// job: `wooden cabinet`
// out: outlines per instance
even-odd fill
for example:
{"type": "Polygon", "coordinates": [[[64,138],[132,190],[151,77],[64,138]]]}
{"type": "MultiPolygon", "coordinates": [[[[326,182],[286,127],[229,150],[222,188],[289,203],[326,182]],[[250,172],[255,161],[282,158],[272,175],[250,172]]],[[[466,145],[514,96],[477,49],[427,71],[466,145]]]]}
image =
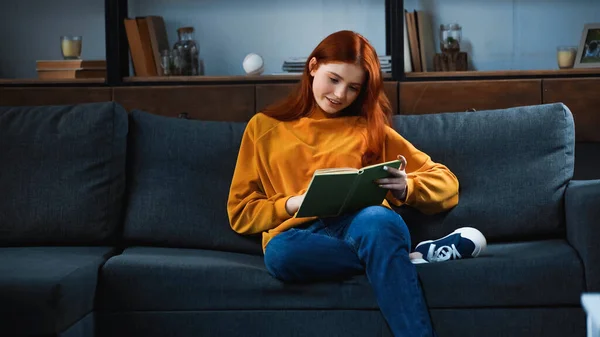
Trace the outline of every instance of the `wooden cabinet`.
{"type": "Polygon", "coordinates": [[[264,109],[269,105],[274,103],[279,100],[287,97],[294,88],[298,87],[298,83],[291,84],[256,84],[256,111],[258,112],[264,109]]]}
{"type": "Polygon", "coordinates": [[[583,78],[579,79],[545,79],[543,82],[543,103],[549,103],[562,102],[570,109],[574,117],[576,134],[576,140],[580,142],[600,142],[600,79],[594,78],[583,78]]]}
{"type": "Polygon", "coordinates": [[[531,80],[487,80],[465,81],[415,82],[406,82],[400,83],[399,98],[400,114],[425,114],[447,112],[459,112],[473,110],[484,110],[508,108],[519,106],[541,104],[541,79],[535,79],[531,80]]]}
{"type": "Polygon", "coordinates": [[[112,101],[112,89],[99,87],[71,87],[41,88],[22,88],[0,87],[0,105],[7,106],[28,106],[51,105],[65,105],[87,103],[112,101]]]}
{"type": "Polygon", "coordinates": [[[254,94],[254,85],[215,85],[213,86],[173,86],[151,87],[117,87],[113,89],[113,100],[122,105],[129,111],[137,109],[156,114],[172,117],[176,117],[185,112],[190,119],[229,121],[248,121],[254,114],[255,101],[254,94]]]}
{"type": "MultiPolygon", "coordinates": [[[[299,84],[295,83],[293,84],[256,84],[256,111],[259,111],[263,109],[267,106],[277,101],[284,98],[299,84]]],[[[384,90],[391,104],[393,114],[398,114],[398,82],[392,81],[386,81],[384,84],[384,90]]]]}

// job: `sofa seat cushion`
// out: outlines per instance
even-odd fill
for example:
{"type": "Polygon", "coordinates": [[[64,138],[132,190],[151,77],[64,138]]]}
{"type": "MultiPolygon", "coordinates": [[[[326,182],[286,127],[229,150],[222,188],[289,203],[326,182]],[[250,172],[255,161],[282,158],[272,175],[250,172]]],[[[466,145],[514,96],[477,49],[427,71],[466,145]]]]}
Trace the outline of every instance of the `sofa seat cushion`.
{"type": "MultiPolygon", "coordinates": [[[[100,282],[100,306],[103,310],[114,311],[225,310],[282,309],[378,309],[371,287],[363,274],[350,279],[332,282],[321,282],[309,285],[295,284],[285,284],[271,277],[265,269],[262,257],[245,254],[202,250],[165,248],[133,247],[110,259],[103,267],[100,282]]],[[[429,307],[481,307],[578,305],[578,296],[583,290],[583,270],[575,252],[563,240],[491,245],[484,255],[476,259],[446,262],[418,266],[429,307]]]]}
{"type": "Polygon", "coordinates": [[[123,253],[108,260],[102,269],[99,287],[99,308],[114,311],[137,311],[201,310],[288,309],[378,309],[374,296],[365,276],[361,275],[348,280],[325,282],[310,285],[292,284],[285,284],[270,276],[265,268],[262,256],[239,253],[193,249],[135,247],[126,249],[123,253]]]}
{"type": "Polygon", "coordinates": [[[428,305],[435,308],[484,307],[536,307],[559,306],[580,306],[580,294],[584,291],[585,283],[583,266],[575,250],[565,240],[546,240],[517,243],[491,244],[479,258],[419,265],[418,270],[424,290],[428,305]]]}
{"type": "Polygon", "coordinates": [[[1,334],[14,335],[53,335],[64,330],[72,325],[92,311],[100,267],[115,250],[109,247],[10,247],[0,249],[0,326],[1,334]]]}

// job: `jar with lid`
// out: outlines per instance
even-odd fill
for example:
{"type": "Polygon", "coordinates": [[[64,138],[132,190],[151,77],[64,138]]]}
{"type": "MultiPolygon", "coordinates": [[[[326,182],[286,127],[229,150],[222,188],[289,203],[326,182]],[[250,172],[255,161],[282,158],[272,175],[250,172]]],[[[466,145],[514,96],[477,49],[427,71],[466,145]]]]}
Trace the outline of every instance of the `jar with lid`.
{"type": "Polygon", "coordinates": [[[182,27],[177,30],[178,34],[178,40],[174,45],[173,50],[178,52],[181,64],[179,65],[180,74],[188,76],[203,75],[203,69],[201,69],[199,61],[199,47],[194,38],[194,27],[182,27]]]}
{"type": "Polygon", "coordinates": [[[444,24],[440,25],[440,45],[442,53],[458,53],[460,50],[460,44],[462,37],[462,27],[455,23],[451,24],[444,24]]]}

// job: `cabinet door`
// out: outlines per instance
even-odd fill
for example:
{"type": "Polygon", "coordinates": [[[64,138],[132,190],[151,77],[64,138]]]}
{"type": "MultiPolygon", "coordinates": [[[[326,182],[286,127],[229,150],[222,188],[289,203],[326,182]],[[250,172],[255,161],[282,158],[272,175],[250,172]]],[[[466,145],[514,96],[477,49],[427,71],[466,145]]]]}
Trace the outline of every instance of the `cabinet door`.
{"type": "Polygon", "coordinates": [[[183,113],[190,119],[221,121],[248,121],[254,114],[255,103],[254,98],[254,85],[216,85],[214,86],[174,86],[152,87],[118,87],[113,89],[113,99],[130,111],[136,109],[151,113],[172,117],[177,117],[183,113]]]}
{"type": "Polygon", "coordinates": [[[600,142],[600,79],[594,78],[585,78],[580,79],[547,79],[543,80],[543,103],[549,103],[562,102],[570,109],[574,117],[576,134],[576,140],[582,142],[600,142]]]}
{"type": "Polygon", "coordinates": [[[298,87],[298,83],[288,83],[284,84],[256,84],[256,111],[258,112],[262,110],[268,106],[280,100],[285,98],[294,88],[298,87]]]}
{"type": "Polygon", "coordinates": [[[110,88],[88,87],[32,88],[33,87],[23,88],[22,87],[16,88],[5,87],[0,89],[0,105],[5,106],[28,106],[51,105],[66,105],[99,102],[112,101],[112,93],[110,88]]]}
{"type": "MultiPolygon", "coordinates": [[[[285,97],[299,84],[295,83],[293,84],[256,84],[256,111],[260,111],[269,105],[285,97]]],[[[393,114],[398,114],[398,82],[390,81],[386,81],[384,84],[384,90],[391,104],[393,114]]]]}
{"type": "Polygon", "coordinates": [[[536,79],[532,80],[488,80],[466,81],[418,82],[408,82],[400,83],[400,102],[400,114],[424,114],[448,112],[455,112],[498,109],[537,104],[541,104],[541,80],[536,79]]]}

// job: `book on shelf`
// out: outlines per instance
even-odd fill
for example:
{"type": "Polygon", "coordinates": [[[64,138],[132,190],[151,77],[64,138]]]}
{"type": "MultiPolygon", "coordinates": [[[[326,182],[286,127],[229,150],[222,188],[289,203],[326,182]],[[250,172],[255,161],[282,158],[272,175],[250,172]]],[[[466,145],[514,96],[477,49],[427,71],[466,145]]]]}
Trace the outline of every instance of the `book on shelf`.
{"type": "MultiPolygon", "coordinates": [[[[306,57],[290,57],[285,59],[282,65],[282,71],[289,73],[302,73],[307,59],[306,57]]],[[[382,55],[378,57],[380,62],[382,72],[391,72],[391,55],[382,55]]]]}
{"type": "Polygon", "coordinates": [[[38,70],[37,72],[38,78],[43,80],[56,79],[78,79],[101,78],[106,78],[106,69],[86,69],[82,68],[80,69],[52,70],[38,70]]]}
{"type": "Polygon", "coordinates": [[[170,50],[170,47],[168,39],[168,35],[163,17],[161,16],[147,16],[143,19],[145,19],[147,23],[152,53],[154,58],[154,61],[158,76],[164,76],[164,70],[161,65],[161,54],[163,50],[170,50]]]}
{"type": "Polygon", "coordinates": [[[384,166],[399,168],[401,162],[397,160],[387,162],[366,166],[359,169],[353,168],[341,168],[317,169],[314,173],[301,206],[295,216],[297,218],[314,216],[323,217],[336,216],[361,209],[368,206],[380,205],[384,200],[388,190],[377,185],[375,180],[391,176],[384,168],[384,166]]]}
{"type": "MultiPolygon", "coordinates": [[[[436,51],[436,47],[434,43],[434,28],[429,13],[422,10],[415,10],[411,11],[405,10],[405,18],[404,22],[405,28],[404,36],[405,60],[409,59],[411,64],[410,71],[421,72],[427,72],[434,70],[433,61],[436,51]]],[[[409,68],[405,63],[405,69],[409,68]]]]}
{"type": "Polygon", "coordinates": [[[433,62],[434,56],[436,52],[436,48],[434,44],[434,37],[433,28],[430,16],[427,12],[420,10],[414,12],[416,19],[417,17],[416,24],[418,25],[419,45],[419,49],[421,61],[422,68],[423,72],[432,71],[434,67],[433,66],[433,62]]]}
{"type": "Polygon", "coordinates": [[[77,60],[36,60],[36,70],[64,70],[87,69],[93,69],[106,70],[106,60],[87,60],[79,59],[77,60]]]}
{"type": "Polygon", "coordinates": [[[405,11],[405,19],[407,26],[407,33],[409,41],[409,45],[412,67],[415,72],[422,72],[423,70],[420,55],[419,40],[416,19],[415,12],[405,11]]]}
{"type": "Polygon", "coordinates": [[[164,50],[170,50],[165,23],[163,17],[159,16],[143,16],[145,17],[127,18],[124,21],[125,29],[135,76],[160,76],[165,75],[161,65],[161,52],[164,50]]]}
{"type": "MultiPolygon", "coordinates": [[[[413,67],[411,59],[410,48],[409,43],[408,30],[407,21],[405,18],[403,21],[403,38],[404,66],[404,73],[408,73],[413,71],[413,67]]],[[[405,16],[406,18],[406,13],[405,16]]]]}

